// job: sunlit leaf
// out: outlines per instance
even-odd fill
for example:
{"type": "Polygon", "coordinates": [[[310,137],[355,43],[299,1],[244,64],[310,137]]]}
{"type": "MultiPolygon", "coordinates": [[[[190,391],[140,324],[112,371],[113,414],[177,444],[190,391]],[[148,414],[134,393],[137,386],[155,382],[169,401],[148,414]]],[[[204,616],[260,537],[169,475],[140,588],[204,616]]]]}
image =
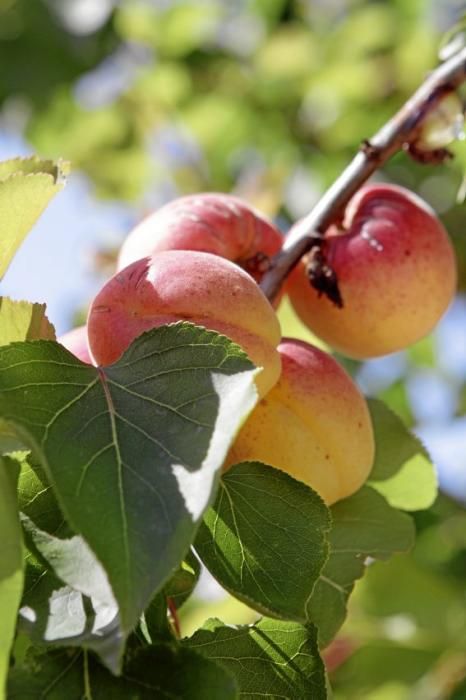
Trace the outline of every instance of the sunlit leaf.
{"type": "Polygon", "coordinates": [[[435,470],[427,451],[418,438],[407,429],[399,417],[380,401],[370,399],[369,404],[376,441],[376,453],[374,466],[369,481],[372,487],[384,496],[393,507],[411,511],[428,508],[434,501],[437,494],[437,482],[435,470]]]}
{"type": "Polygon", "coordinates": [[[329,511],[319,496],[310,488],[281,471],[259,463],[247,462],[233,467],[222,476],[216,502],[206,513],[195,542],[195,548],[203,562],[224,588],[253,608],[265,614],[305,622],[307,603],[328,555],[327,533],[330,527],[329,511]]]}
{"type": "Polygon", "coordinates": [[[189,639],[185,640],[185,645],[207,657],[218,662],[236,677],[242,698],[283,698],[289,700],[309,698],[313,700],[323,700],[327,698],[324,667],[317,648],[317,631],[312,625],[302,626],[296,623],[269,619],[265,618],[254,625],[241,627],[226,626],[219,620],[211,619],[189,639]]]}
{"type": "Polygon", "coordinates": [[[17,249],[37,219],[55,194],[63,188],[69,168],[67,163],[40,160],[36,157],[22,159],[18,158],[0,163],[0,227],[1,233],[0,256],[0,278],[3,276],[17,249]]]}
{"type": "Polygon", "coordinates": [[[129,632],[158,588],[164,584],[188,549],[216,484],[216,477],[231,442],[246,414],[252,409],[257,398],[254,382],[255,370],[240,348],[224,337],[184,322],[152,330],[139,337],[115,364],[102,369],[83,364],[59,344],[48,341],[13,344],[0,348],[0,415],[16,426],[41,458],[50,484],[73,531],[82,535],[104,567],[120,609],[123,631],[129,632]]]}
{"type": "Polygon", "coordinates": [[[45,304],[34,303],[23,301],[15,301],[5,297],[0,297],[0,346],[17,341],[43,339],[55,340],[55,332],[53,326],[48,320],[45,314],[45,304]]]}

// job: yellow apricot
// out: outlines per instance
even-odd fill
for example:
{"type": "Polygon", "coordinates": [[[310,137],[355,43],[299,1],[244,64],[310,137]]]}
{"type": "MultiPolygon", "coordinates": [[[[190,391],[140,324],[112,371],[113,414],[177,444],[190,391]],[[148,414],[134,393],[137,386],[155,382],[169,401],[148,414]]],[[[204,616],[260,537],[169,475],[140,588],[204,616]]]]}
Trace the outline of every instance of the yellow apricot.
{"type": "Polygon", "coordinates": [[[365,399],[352,379],[332,356],[303,341],[285,338],[278,348],[282,361],[282,372],[278,383],[258,404],[240,431],[227,457],[226,468],[241,461],[259,461],[282,470],[316,490],[328,505],[349,496],[360,488],[370,473],[374,458],[374,440],[371,420],[365,399]]]}

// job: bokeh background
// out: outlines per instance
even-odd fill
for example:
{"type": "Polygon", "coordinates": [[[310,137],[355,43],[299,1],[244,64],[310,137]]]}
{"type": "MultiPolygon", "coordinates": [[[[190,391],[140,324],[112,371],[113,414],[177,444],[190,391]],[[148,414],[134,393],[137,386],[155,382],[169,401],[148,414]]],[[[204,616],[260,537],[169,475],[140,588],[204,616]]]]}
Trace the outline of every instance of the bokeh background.
{"type": "MultiPolygon", "coordinates": [[[[369,137],[397,110],[435,64],[446,34],[466,10],[458,0],[0,0],[0,159],[31,153],[71,160],[73,171],[66,188],[53,202],[25,242],[1,284],[1,294],[47,303],[49,316],[60,334],[84,319],[88,302],[113,270],[115,253],[127,232],[148,212],[180,194],[208,190],[234,192],[274,218],[283,231],[309,210],[350,159],[363,138],[369,137]]],[[[352,599],[350,615],[330,661],[335,699],[433,700],[466,698],[466,207],[462,200],[466,167],[466,144],[459,140],[452,148],[456,159],[440,167],[416,164],[401,152],[375,178],[402,184],[429,201],[447,226],[457,253],[460,278],[458,297],[433,335],[405,352],[361,364],[342,360],[367,394],[383,398],[424,440],[436,462],[442,493],[433,507],[417,516],[418,542],[412,555],[370,568],[352,599]]],[[[183,615],[183,630],[187,633],[209,615],[218,614],[228,622],[250,621],[251,611],[227,598],[205,576],[197,597],[183,615]]],[[[309,337],[286,307],[281,313],[286,333],[309,337]]]]}

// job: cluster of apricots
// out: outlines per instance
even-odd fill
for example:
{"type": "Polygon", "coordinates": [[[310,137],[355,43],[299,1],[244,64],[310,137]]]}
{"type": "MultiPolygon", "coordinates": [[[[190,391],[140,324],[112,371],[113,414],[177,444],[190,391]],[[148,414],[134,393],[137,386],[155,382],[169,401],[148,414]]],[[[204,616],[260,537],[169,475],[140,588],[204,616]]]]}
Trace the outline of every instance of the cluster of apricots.
{"type": "MultiPolygon", "coordinates": [[[[301,340],[283,339],[275,310],[258,286],[268,261],[282,247],[283,237],[273,224],[236,197],[210,193],[178,198],[146,218],[129,234],[120,251],[117,272],[98,293],[90,307],[87,326],[61,336],[60,341],[83,361],[105,366],[116,361],[133,340],[145,330],[184,319],[223,334],[239,344],[261,370],[255,379],[260,401],[239,432],[228,455],[224,468],[244,460],[260,461],[280,469],[314,488],[329,505],[358,491],[370,473],[374,457],[374,440],[370,417],[364,397],[349,375],[331,355],[301,340]]],[[[312,331],[340,352],[355,358],[374,357],[405,348],[431,331],[452,299],[456,285],[456,263],[448,235],[432,210],[420,199],[401,187],[379,184],[363,187],[348,205],[342,223],[331,227],[324,236],[323,251],[337,277],[344,308],[338,308],[309,284],[304,261],[295,268],[284,286],[299,317],[312,331]]]]}

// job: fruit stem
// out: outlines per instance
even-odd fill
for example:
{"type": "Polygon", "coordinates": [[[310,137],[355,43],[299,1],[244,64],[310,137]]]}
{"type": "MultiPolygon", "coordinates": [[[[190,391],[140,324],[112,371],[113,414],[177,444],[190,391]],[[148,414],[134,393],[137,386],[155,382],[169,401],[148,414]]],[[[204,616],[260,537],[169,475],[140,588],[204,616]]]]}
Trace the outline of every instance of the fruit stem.
{"type": "Polygon", "coordinates": [[[177,638],[181,638],[181,630],[179,618],[176,606],[172,597],[167,597],[167,605],[172,619],[173,625],[177,638]]]}
{"type": "Polygon", "coordinates": [[[293,268],[303,256],[311,250],[321,246],[323,235],[329,225],[341,216],[347,204],[351,198],[375,171],[399,150],[406,150],[417,138],[422,121],[427,115],[449,91],[453,91],[466,80],[466,46],[435,69],[393,117],[369,140],[364,140],[357,154],[308,215],[293,227],[292,234],[286,238],[282,250],[272,259],[270,270],[264,275],[260,287],[271,302],[276,298],[284,281],[293,268]]]}

